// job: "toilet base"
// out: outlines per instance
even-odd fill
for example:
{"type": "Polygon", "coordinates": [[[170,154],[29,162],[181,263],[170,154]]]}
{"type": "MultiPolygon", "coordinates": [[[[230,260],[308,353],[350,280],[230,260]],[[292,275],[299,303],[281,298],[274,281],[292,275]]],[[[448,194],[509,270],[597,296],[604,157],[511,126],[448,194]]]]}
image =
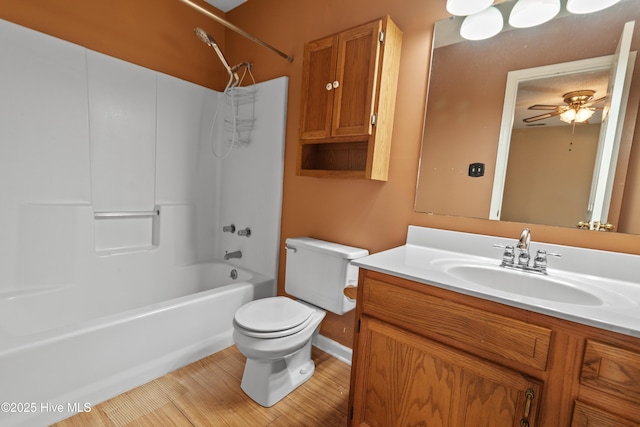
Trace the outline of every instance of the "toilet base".
{"type": "Polygon", "coordinates": [[[253,400],[264,407],[271,407],[311,377],[315,370],[315,365],[311,357],[311,339],[307,344],[297,352],[282,359],[266,361],[260,361],[247,358],[240,388],[253,400]]]}

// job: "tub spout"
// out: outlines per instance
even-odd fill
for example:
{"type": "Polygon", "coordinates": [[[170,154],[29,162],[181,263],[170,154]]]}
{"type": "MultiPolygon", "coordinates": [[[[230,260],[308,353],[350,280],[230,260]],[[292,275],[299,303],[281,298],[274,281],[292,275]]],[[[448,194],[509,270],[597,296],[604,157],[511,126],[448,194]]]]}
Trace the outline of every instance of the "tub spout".
{"type": "Polygon", "coordinates": [[[235,251],[230,253],[226,251],[225,250],[224,260],[228,260],[234,258],[241,258],[242,256],[242,252],[240,251],[235,251]]]}

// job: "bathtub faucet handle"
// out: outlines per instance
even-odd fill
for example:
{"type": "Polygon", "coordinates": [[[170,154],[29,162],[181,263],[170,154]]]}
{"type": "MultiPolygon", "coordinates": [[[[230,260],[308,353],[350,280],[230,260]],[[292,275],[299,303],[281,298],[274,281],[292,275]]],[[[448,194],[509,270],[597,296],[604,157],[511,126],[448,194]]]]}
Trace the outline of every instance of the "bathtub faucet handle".
{"type": "Polygon", "coordinates": [[[232,225],[224,226],[223,227],[223,232],[226,232],[235,233],[236,228],[234,224],[230,224],[232,225]]]}
{"type": "Polygon", "coordinates": [[[247,227],[244,229],[238,230],[237,234],[239,235],[237,236],[243,236],[250,237],[251,235],[251,229],[248,227],[247,227]]]}

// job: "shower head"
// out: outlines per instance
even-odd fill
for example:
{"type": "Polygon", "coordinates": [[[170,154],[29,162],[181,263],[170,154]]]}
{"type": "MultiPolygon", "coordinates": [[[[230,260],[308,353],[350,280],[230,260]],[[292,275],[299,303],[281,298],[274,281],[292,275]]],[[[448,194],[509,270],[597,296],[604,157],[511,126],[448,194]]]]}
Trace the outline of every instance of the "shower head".
{"type": "Polygon", "coordinates": [[[201,28],[198,27],[194,29],[194,32],[199,39],[203,42],[209,46],[213,47],[213,45],[217,45],[215,39],[201,28]]]}
{"type": "Polygon", "coordinates": [[[221,50],[213,37],[202,29],[198,27],[194,29],[194,32],[199,39],[206,44],[214,49],[217,55],[229,74],[231,78],[238,82],[239,78],[235,70],[232,70],[229,64],[221,50]]]}

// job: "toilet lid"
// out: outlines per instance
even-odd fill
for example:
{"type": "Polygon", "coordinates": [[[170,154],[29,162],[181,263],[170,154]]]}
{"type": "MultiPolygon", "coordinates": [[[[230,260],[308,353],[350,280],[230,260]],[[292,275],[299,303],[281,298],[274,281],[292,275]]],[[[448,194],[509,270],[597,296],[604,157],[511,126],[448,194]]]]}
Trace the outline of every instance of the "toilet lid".
{"type": "Polygon", "coordinates": [[[287,297],[270,297],[272,298],[259,299],[246,304],[237,310],[234,318],[236,323],[243,328],[249,330],[259,332],[271,332],[289,330],[303,323],[313,314],[313,310],[308,306],[299,303],[287,297]]]}

